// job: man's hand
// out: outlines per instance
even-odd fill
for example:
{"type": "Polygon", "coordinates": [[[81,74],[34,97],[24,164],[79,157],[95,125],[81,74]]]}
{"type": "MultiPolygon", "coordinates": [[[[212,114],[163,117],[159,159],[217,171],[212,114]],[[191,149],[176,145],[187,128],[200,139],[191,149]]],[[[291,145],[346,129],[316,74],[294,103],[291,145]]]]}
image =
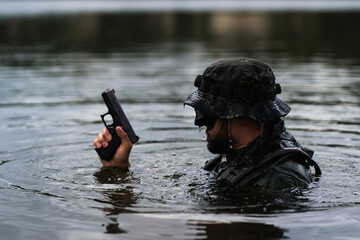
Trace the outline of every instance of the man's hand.
{"type": "MultiPolygon", "coordinates": [[[[120,128],[122,127],[117,126],[116,128],[116,132],[119,137],[120,137],[122,144],[120,145],[111,161],[106,161],[102,159],[100,159],[100,160],[104,167],[110,167],[129,168],[130,166],[129,158],[132,147],[132,144],[126,133],[120,128]]],[[[110,142],[112,138],[112,137],[107,128],[103,128],[101,132],[94,141],[93,143],[96,148],[99,148],[104,147],[104,148],[108,147],[108,142],[110,142]]]]}

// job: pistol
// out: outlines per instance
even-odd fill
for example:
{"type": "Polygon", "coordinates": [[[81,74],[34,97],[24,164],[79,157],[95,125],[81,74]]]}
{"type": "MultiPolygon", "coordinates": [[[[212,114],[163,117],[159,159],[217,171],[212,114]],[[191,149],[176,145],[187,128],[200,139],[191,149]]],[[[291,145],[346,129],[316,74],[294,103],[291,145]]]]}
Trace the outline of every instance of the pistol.
{"type": "Polygon", "coordinates": [[[95,148],[96,152],[97,152],[101,159],[108,161],[112,159],[116,151],[121,144],[121,140],[116,132],[116,126],[120,126],[127,134],[130,140],[133,144],[137,142],[139,138],[135,133],[122,108],[115,94],[115,89],[109,88],[102,93],[102,97],[108,109],[107,113],[100,115],[101,118],[104,124],[112,136],[112,140],[109,142],[108,147],[95,148]],[[104,119],[108,115],[110,115],[112,119],[112,123],[108,124],[108,118],[104,119]]]}

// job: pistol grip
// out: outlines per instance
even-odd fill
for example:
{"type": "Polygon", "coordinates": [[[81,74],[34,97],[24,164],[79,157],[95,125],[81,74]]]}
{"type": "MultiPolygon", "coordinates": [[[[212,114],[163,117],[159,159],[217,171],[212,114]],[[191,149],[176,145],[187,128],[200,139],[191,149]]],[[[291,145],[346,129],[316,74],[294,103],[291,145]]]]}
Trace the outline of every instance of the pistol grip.
{"type": "Polygon", "coordinates": [[[121,140],[117,134],[115,130],[114,131],[110,131],[110,132],[112,136],[112,140],[109,142],[108,143],[108,147],[104,148],[104,147],[99,148],[95,148],[96,151],[100,157],[100,158],[104,160],[109,161],[112,159],[116,152],[118,148],[121,144],[121,140]]]}

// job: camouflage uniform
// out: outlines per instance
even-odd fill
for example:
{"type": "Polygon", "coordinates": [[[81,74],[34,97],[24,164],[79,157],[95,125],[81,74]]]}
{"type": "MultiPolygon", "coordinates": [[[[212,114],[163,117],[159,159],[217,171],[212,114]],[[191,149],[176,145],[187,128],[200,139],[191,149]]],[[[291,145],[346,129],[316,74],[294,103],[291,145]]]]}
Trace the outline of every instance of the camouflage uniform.
{"type": "Polygon", "coordinates": [[[266,64],[253,59],[241,58],[239,59],[219,61],[209,66],[203,73],[196,78],[194,84],[198,89],[187,97],[184,103],[203,113],[216,118],[229,119],[237,117],[248,117],[260,123],[266,123],[271,126],[263,134],[253,141],[245,148],[232,151],[208,161],[205,165],[205,169],[215,171],[218,179],[243,187],[253,187],[271,190],[278,190],[296,187],[306,187],[312,180],[310,166],[314,166],[316,173],[321,174],[320,169],[312,158],[313,152],[302,147],[285,127],[282,118],[290,112],[291,108],[275,96],[281,92],[281,86],[275,82],[275,77],[270,67],[266,64]]]}

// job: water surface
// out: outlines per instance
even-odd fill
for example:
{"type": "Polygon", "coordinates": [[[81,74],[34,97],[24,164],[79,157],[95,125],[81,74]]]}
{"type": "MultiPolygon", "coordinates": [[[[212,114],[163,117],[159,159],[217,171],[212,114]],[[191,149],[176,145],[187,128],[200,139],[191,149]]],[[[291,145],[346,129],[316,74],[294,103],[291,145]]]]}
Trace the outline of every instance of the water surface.
{"type": "Polygon", "coordinates": [[[357,11],[335,12],[266,12],[262,11],[218,12],[166,12],[124,12],[41,15],[13,15],[0,17],[0,127],[2,143],[0,149],[0,231],[5,239],[222,239],[234,236],[245,238],[336,239],[353,239],[360,235],[359,201],[360,113],[360,86],[359,49],[360,33],[354,29],[360,18],[357,11]],[[205,135],[193,125],[194,112],[190,107],[183,107],[182,101],[192,91],[194,78],[209,64],[219,59],[241,56],[257,58],[270,64],[283,88],[283,92],[279,97],[291,106],[292,110],[286,120],[286,125],[302,144],[315,150],[315,159],[323,170],[323,176],[300,193],[283,197],[259,195],[248,193],[230,194],[222,191],[211,174],[202,170],[203,163],[212,156],[206,149],[205,135]],[[134,128],[141,139],[134,147],[131,157],[132,167],[129,172],[113,169],[103,169],[91,143],[103,126],[99,115],[107,111],[99,94],[108,87],[114,88],[134,128]]]}

